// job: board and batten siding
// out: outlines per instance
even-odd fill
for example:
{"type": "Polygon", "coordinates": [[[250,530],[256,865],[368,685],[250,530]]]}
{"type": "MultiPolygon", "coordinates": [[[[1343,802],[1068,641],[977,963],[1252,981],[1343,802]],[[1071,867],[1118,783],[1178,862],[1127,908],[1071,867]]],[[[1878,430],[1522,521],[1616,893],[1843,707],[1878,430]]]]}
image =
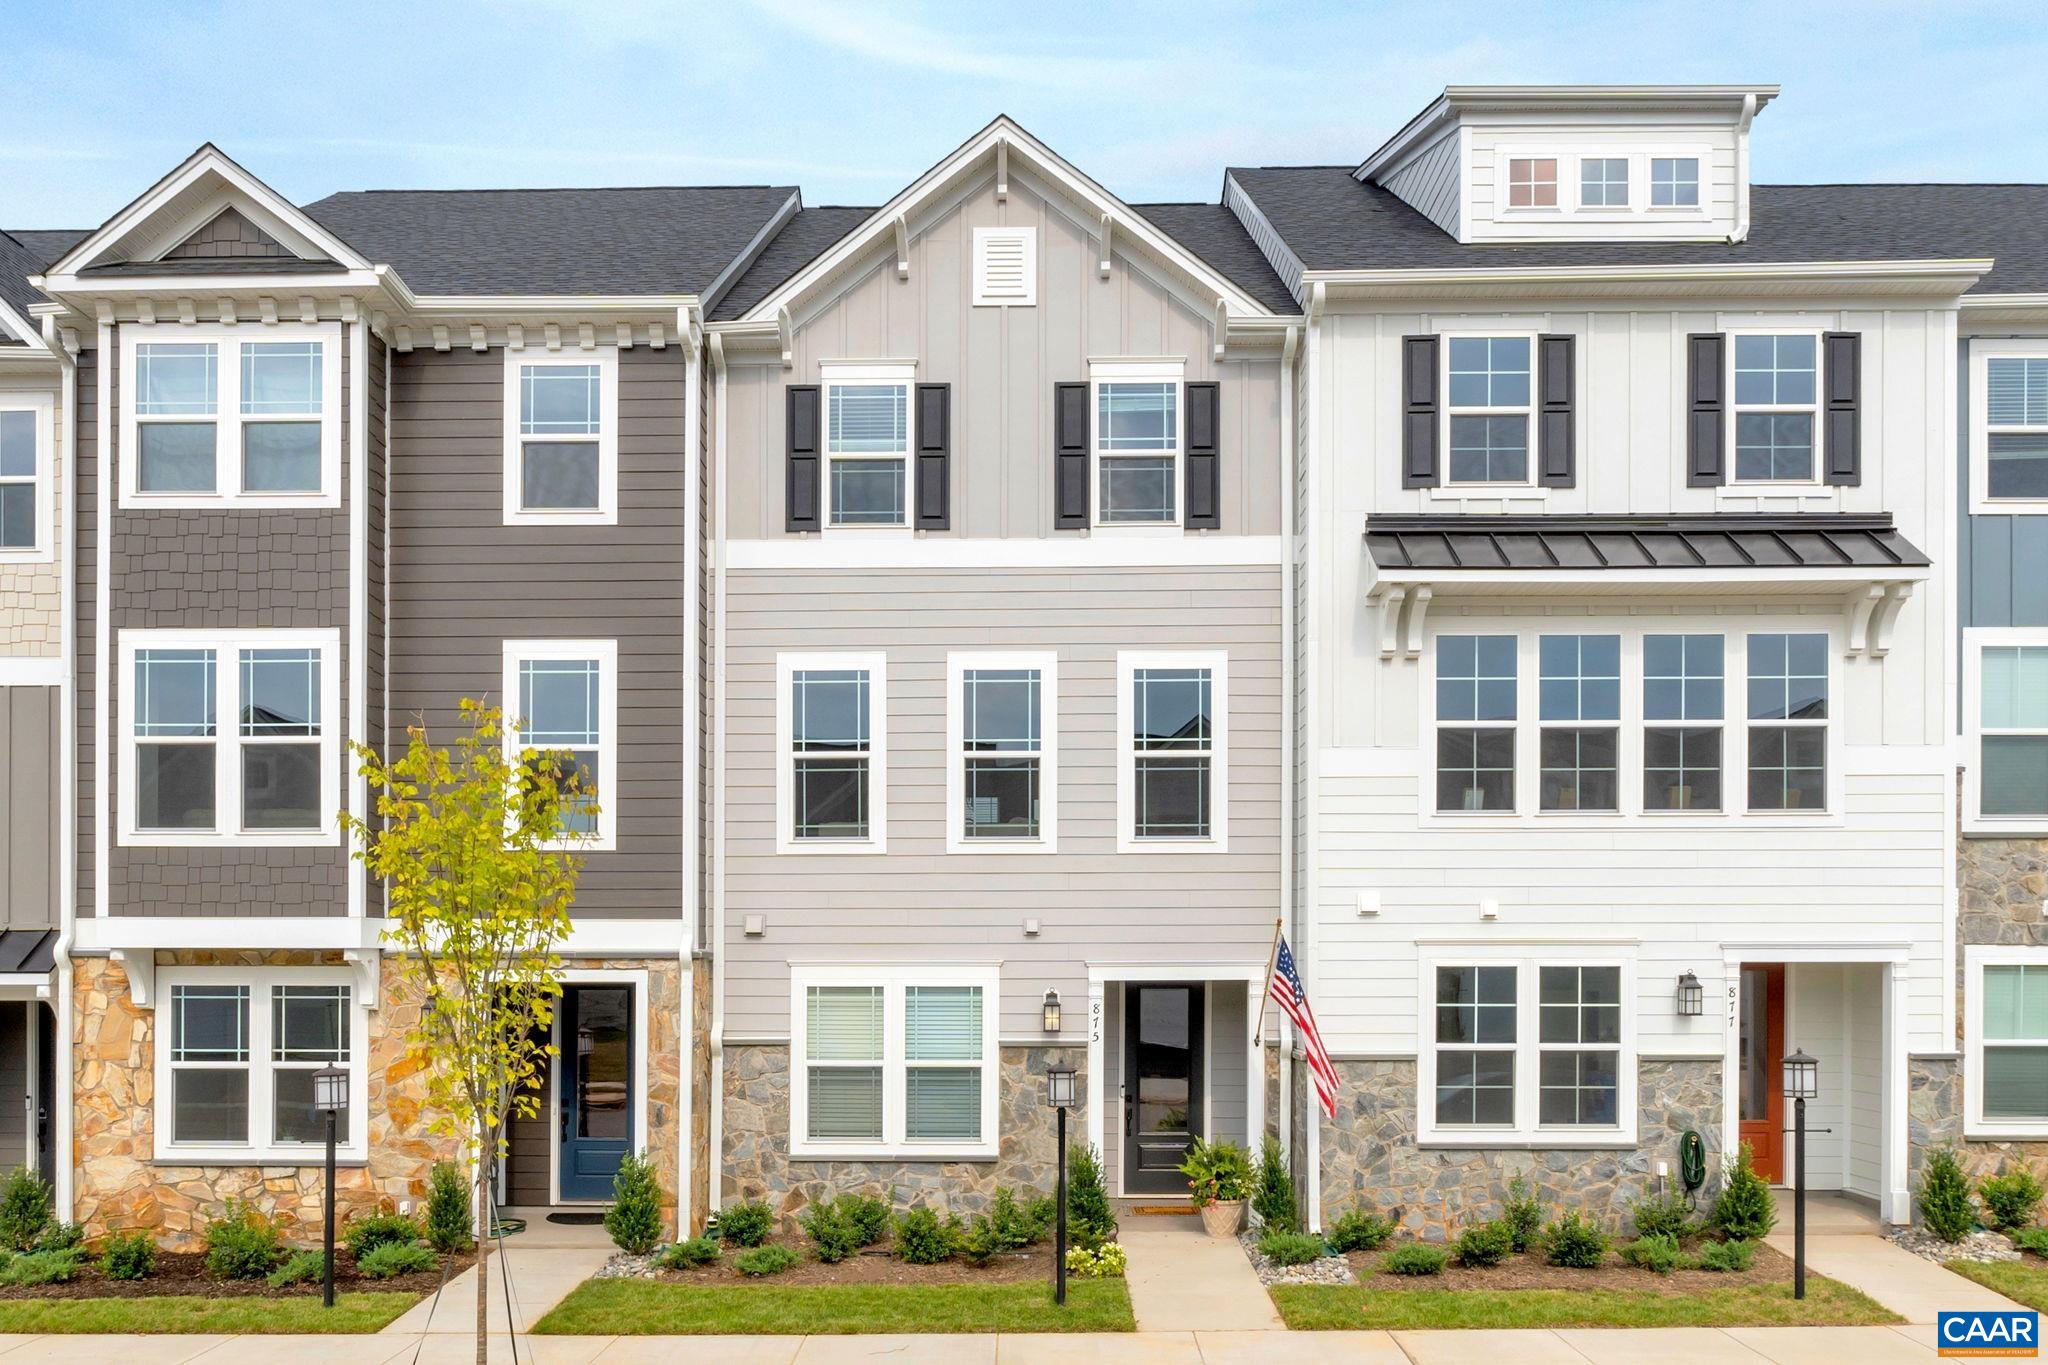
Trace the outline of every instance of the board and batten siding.
{"type": "Polygon", "coordinates": [[[1002,961],[1002,1036],[1038,1037],[1042,993],[1055,987],[1071,1012],[1084,1009],[1091,965],[1263,962],[1278,911],[1282,619],[1277,566],[1148,569],[729,571],[726,579],[725,996],[727,1034],[740,1038],[787,1037],[790,961],[1002,961]],[[1228,651],[1229,844],[1223,853],[1117,853],[1116,725],[1118,650],[1228,651]],[[1058,655],[1058,852],[1049,854],[947,852],[945,717],[947,652],[1046,650],[1058,655]],[[841,650],[887,655],[887,854],[776,853],[776,654],[841,650]],[[745,917],[761,914],[762,936],[745,935],[745,917]],[[1024,919],[1040,919],[1041,933],[1026,937],[1024,919]]]}
{"type": "Polygon", "coordinates": [[[688,902],[683,880],[684,731],[696,702],[683,664],[688,605],[685,596],[685,362],[681,350],[637,347],[619,353],[618,524],[597,526],[505,525],[503,510],[505,363],[503,350],[416,351],[394,355],[391,401],[390,710],[394,745],[406,725],[424,722],[440,744],[449,742],[461,724],[457,703],[467,696],[502,702],[504,640],[616,639],[619,662],[616,783],[601,797],[619,824],[616,850],[585,852],[573,913],[579,917],[682,920],[688,902]]]}
{"type": "Polygon", "coordinates": [[[1379,178],[1381,184],[1455,238],[1459,233],[1461,202],[1464,185],[1460,130],[1452,125],[1394,170],[1379,178]]]}
{"type": "Polygon", "coordinates": [[[1957,474],[1959,607],[1962,627],[2048,627],[2048,515],[1972,515],[1969,510],[1972,451],[1971,428],[1974,414],[1982,409],[1986,396],[1972,391],[1969,361],[1970,338],[1958,342],[1957,381],[1957,474]]]}
{"type": "Polygon", "coordinates": [[[60,848],[58,782],[61,742],[59,689],[49,686],[0,686],[0,768],[8,778],[0,796],[0,928],[48,929],[58,924],[57,889],[60,848]]]}

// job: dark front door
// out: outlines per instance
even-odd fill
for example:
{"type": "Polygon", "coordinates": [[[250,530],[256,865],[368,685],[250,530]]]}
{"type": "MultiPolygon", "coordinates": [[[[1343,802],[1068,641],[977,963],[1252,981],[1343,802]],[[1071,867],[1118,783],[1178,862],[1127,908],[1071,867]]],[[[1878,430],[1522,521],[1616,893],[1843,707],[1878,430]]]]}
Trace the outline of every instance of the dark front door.
{"type": "Polygon", "coordinates": [[[559,1197],[565,1200],[607,1200],[622,1159],[631,1149],[636,1097],[633,1092],[633,992],[630,986],[571,985],[564,987],[558,1087],[560,1115],[559,1197]]]}
{"type": "Polygon", "coordinates": [[[54,1142],[54,1107],[56,1091],[55,1017],[49,1005],[32,1001],[28,1006],[35,1044],[36,1090],[36,1105],[32,1115],[34,1122],[33,1136],[36,1168],[48,1181],[54,1181],[56,1174],[54,1142]]]}
{"type": "Polygon", "coordinates": [[[1739,1009],[1739,1049],[1740,1071],[1739,1127],[1741,1140],[1750,1144],[1755,1171],[1768,1182],[1781,1184],[1785,1135],[1781,1060],[1785,1055],[1785,975],[1783,965],[1745,965],[1741,970],[1739,1009]]]}
{"type": "Polygon", "coordinates": [[[1178,1168],[1193,1138],[1200,1134],[1203,996],[1200,984],[1130,984],[1125,987],[1126,1000],[1124,1193],[1185,1193],[1188,1184],[1178,1168]]]}

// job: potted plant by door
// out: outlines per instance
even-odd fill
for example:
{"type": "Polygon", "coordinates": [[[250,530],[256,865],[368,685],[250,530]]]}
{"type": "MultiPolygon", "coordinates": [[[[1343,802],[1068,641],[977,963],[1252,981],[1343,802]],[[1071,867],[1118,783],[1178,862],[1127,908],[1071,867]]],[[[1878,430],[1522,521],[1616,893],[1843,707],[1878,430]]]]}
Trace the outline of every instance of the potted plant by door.
{"type": "Polygon", "coordinates": [[[1201,1214],[1205,1229],[1212,1237],[1234,1236],[1241,1224],[1245,1202],[1251,1194],[1255,1172],[1247,1149],[1228,1140],[1213,1142],[1195,1139],[1178,1169],[1188,1177],[1192,1201],[1201,1214]]]}

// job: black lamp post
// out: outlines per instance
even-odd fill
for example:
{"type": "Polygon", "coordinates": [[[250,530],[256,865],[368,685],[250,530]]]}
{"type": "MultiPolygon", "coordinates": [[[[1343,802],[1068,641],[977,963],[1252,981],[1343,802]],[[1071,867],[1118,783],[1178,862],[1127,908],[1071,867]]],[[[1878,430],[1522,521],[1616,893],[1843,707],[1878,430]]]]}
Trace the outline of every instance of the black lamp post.
{"type": "Polygon", "coordinates": [[[315,1107],[324,1112],[326,1119],[326,1167],[323,1282],[323,1306],[330,1308],[335,1304],[334,1274],[334,1253],[336,1214],[336,1151],[338,1119],[348,1103],[348,1072],[342,1068],[327,1066],[314,1071],[312,1081],[315,1107]]]}
{"type": "Polygon", "coordinates": [[[1806,1274],[1805,1241],[1806,1104],[1809,1099],[1818,1098],[1818,1061],[1799,1049],[1782,1060],[1784,1094],[1794,1100],[1795,1172],[1795,1264],[1794,1299],[1804,1299],[1806,1274]]]}
{"type": "Polygon", "coordinates": [[[1066,1112],[1075,1102],[1075,1068],[1056,1063],[1047,1068],[1047,1102],[1057,1113],[1057,1164],[1055,1274],[1055,1303],[1063,1306],[1066,1297],[1067,1211],[1066,1162],[1066,1112]]]}

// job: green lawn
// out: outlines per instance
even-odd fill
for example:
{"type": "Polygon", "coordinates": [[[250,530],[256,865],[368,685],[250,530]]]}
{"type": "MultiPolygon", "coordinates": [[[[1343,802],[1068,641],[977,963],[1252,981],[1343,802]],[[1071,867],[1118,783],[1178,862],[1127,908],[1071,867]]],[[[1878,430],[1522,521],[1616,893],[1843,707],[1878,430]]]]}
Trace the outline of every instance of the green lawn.
{"type": "Polygon", "coordinates": [[[1979,1263],[1957,1260],[1946,1262],[1947,1269],[1987,1287],[2021,1304],[2048,1313],[2048,1263],[2030,1256],[2018,1262],[1979,1263]]]}
{"type": "Polygon", "coordinates": [[[1269,1291],[1287,1327],[1298,1330],[1653,1327],[1898,1324],[1903,1320],[1859,1292],[1831,1280],[1810,1275],[1806,1300],[1794,1301],[1789,1284],[1759,1284],[1686,1295],[1665,1295],[1628,1290],[1374,1290],[1360,1286],[1276,1285],[1269,1291]]]}
{"type": "Polygon", "coordinates": [[[678,1285],[646,1280],[613,1279],[587,1281],[535,1325],[539,1334],[795,1334],[1133,1331],[1135,1324],[1125,1283],[1120,1279],[1069,1281],[1067,1306],[1055,1307],[1050,1286],[1034,1282],[979,1285],[678,1285]]]}
{"type": "Polygon", "coordinates": [[[412,1293],[342,1293],[333,1309],[324,1309],[317,1297],[297,1296],[287,1298],[178,1296],[0,1301],[0,1334],[109,1333],[206,1334],[292,1333],[369,1333],[379,1331],[420,1300],[412,1293]]]}

